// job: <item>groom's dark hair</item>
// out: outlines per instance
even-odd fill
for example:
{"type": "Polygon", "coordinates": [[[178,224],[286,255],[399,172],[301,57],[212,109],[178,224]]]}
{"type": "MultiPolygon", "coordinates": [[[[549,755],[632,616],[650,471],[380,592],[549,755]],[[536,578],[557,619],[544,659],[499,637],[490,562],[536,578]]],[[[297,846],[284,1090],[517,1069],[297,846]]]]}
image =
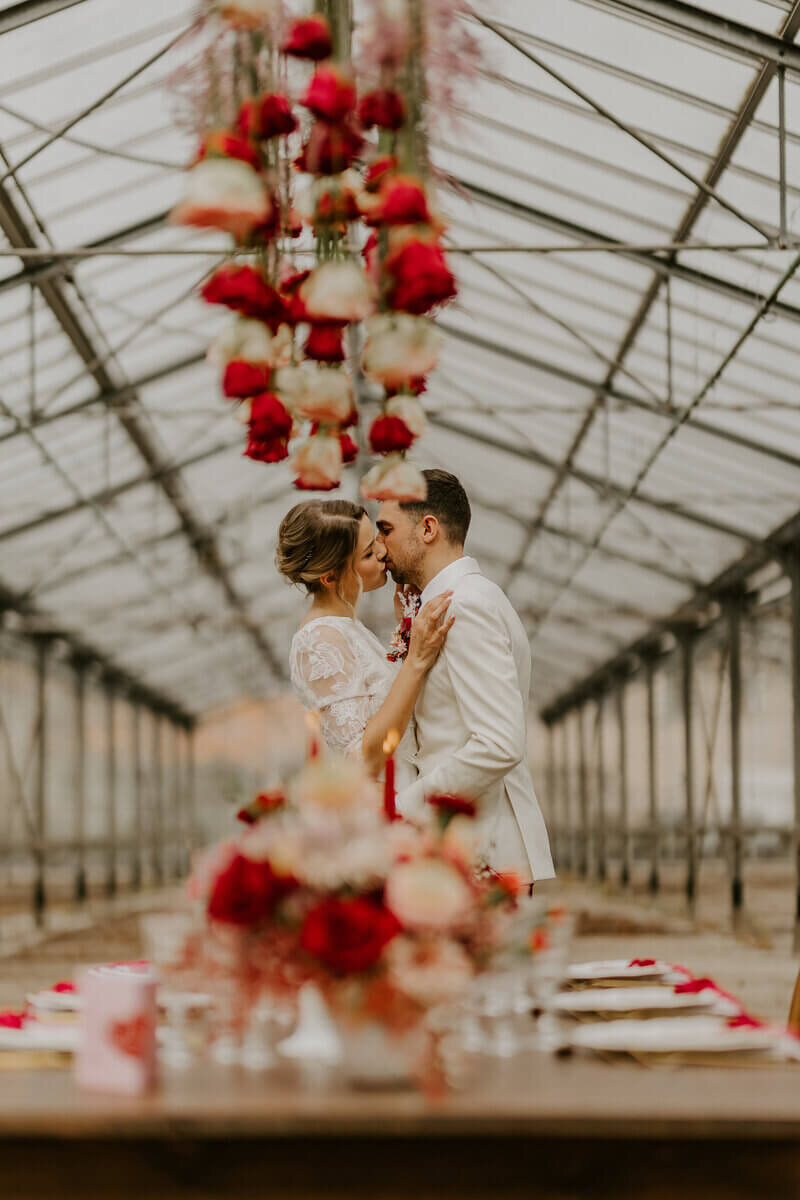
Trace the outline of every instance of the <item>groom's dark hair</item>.
{"type": "Polygon", "coordinates": [[[444,470],[438,469],[426,469],[422,473],[427,483],[427,497],[425,501],[415,501],[401,502],[399,506],[415,520],[420,520],[427,515],[434,515],[442,527],[446,537],[453,544],[464,545],[471,520],[471,509],[465,490],[456,476],[444,470]]]}

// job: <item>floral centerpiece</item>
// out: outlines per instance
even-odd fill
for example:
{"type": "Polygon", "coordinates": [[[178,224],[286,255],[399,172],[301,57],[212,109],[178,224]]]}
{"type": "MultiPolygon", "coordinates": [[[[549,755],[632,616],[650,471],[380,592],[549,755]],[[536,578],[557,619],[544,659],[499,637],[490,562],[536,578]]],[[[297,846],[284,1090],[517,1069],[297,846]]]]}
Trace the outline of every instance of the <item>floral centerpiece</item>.
{"type": "Polygon", "coordinates": [[[198,863],[189,887],[204,902],[207,921],[201,951],[213,965],[226,961],[239,979],[249,1004],[261,993],[295,993],[307,981],[317,984],[343,1032],[376,1032],[398,1038],[420,1032],[429,1009],[460,997],[499,946],[515,907],[516,880],[476,871],[475,808],[469,801],[453,796],[434,797],[430,803],[431,822],[425,826],[386,821],[380,790],[357,763],[348,760],[318,759],[304,766],[278,804],[274,794],[254,805],[247,816],[256,818],[238,836],[213,849],[198,863]]]}

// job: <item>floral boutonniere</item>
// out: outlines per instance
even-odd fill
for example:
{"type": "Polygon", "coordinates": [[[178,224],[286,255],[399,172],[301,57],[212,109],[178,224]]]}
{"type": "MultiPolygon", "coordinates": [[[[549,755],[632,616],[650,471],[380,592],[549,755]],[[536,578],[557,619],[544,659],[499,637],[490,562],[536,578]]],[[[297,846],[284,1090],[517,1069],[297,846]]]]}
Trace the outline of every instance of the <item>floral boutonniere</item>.
{"type": "Polygon", "coordinates": [[[412,625],[420,606],[420,594],[416,592],[405,589],[397,592],[397,596],[402,614],[390,641],[387,658],[391,662],[401,661],[405,659],[409,649],[412,625]]]}

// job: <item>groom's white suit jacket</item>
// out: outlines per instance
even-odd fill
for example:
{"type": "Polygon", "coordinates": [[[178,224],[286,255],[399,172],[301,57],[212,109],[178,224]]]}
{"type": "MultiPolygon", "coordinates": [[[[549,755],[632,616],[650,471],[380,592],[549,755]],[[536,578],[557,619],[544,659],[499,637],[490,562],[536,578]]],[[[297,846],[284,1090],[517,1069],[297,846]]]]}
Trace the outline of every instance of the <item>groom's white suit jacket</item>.
{"type": "Polygon", "coordinates": [[[422,603],[448,589],[454,591],[450,613],[456,617],[443,649],[425,681],[415,709],[418,779],[399,793],[396,803],[402,815],[419,813],[427,796],[439,793],[463,794],[478,803],[481,857],[494,869],[521,872],[524,880],[551,878],[554,874],[547,833],[528,769],[526,716],[531,674],[531,657],[528,639],[518,615],[501,589],[482,574],[476,560],[464,556],[441,570],[422,592],[422,603]]]}

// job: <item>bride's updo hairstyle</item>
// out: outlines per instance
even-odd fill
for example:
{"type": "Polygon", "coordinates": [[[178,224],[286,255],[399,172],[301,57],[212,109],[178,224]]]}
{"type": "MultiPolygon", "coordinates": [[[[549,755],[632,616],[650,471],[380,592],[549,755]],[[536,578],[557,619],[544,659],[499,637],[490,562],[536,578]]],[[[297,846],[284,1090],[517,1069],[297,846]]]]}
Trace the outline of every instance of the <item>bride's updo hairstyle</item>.
{"type": "Polygon", "coordinates": [[[347,500],[323,500],[311,499],[296,504],[284,517],[279,528],[275,561],[279,572],[292,583],[304,585],[308,593],[314,594],[322,590],[321,577],[331,571],[339,579],[352,566],[359,535],[360,523],[366,511],[363,507],[347,500]]]}

